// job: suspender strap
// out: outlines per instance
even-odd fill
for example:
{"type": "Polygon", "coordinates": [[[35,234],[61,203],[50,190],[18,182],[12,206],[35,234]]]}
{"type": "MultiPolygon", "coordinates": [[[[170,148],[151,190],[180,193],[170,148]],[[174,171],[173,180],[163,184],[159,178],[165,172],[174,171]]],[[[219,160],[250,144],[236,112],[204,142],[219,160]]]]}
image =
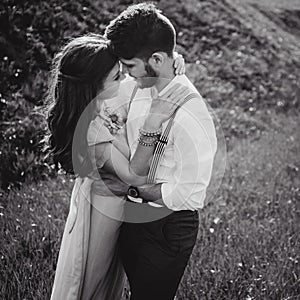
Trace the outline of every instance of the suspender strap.
{"type": "MultiPolygon", "coordinates": [[[[180,107],[178,107],[170,118],[168,123],[156,146],[151,163],[150,168],[147,179],[147,183],[155,183],[156,175],[158,167],[160,164],[161,159],[164,153],[166,145],[167,145],[169,136],[174,120],[175,116],[177,112],[180,107]]],[[[182,104],[183,105],[190,100],[194,98],[199,98],[199,95],[196,93],[190,93],[184,100],[182,104]]]]}

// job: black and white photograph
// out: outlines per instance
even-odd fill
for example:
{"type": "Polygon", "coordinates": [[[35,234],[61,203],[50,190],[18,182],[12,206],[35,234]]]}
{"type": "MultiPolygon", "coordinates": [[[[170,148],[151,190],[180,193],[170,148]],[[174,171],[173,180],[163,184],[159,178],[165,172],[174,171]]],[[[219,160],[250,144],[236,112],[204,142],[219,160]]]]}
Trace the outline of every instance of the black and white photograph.
{"type": "Polygon", "coordinates": [[[124,0],[1,0],[0,8],[0,300],[300,300],[300,9],[300,0],[160,0],[154,1],[124,0]]]}

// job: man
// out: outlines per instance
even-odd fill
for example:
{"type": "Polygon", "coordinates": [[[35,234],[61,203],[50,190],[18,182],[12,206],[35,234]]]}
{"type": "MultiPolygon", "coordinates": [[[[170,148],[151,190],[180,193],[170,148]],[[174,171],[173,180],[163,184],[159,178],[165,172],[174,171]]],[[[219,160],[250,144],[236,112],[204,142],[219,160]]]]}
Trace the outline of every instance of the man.
{"type": "MultiPolygon", "coordinates": [[[[132,300],[164,300],[173,299],[196,241],[198,229],[198,209],[203,207],[207,187],[211,176],[213,161],[216,150],[216,138],[214,125],[211,117],[203,100],[193,85],[185,75],[174,76],[173,68],[175,41],[175,30],[171,22],[152,4],[142,3],[128,8],[109,24],[105,34],[110,41],[114,52],[119,56],[123,66],[136,81],[138,88],[133,91],[126,125],[128,141],[132,156],[137,146],[139,131],[143,124],[143,119],[148,113],[151,103],[151,96],[159,97],[162,92],[173,85],[179,83],[190,88],[192,96],[176,113],[168,138],[167,144],[157,167],[154,171],[154,185],[142,187],[130,187],[128,191],[131,200],[140,198],[144,203],[134,203],[129,202],[125,212],[126,218],[121,230],[120,241],[121,255],[126,273],[130,284],[132,300]]],[[[120,191],[124,188],[120,184],[120,191]]],[[[164,129],[168,126],[166,122],[164,129]]]]}

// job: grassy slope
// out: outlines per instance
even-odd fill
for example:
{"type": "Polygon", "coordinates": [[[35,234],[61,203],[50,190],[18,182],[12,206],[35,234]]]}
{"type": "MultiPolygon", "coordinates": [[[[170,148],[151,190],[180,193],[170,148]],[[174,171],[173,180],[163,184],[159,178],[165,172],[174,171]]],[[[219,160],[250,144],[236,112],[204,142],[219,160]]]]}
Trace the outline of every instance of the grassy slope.
{"type": "Polygon", "coordinates": [[[299,171],[300,136],[297,130],[300,120],[283,116],[274,117],[278,125],[276,129],[266,131],[259,140],[249,139],[236,141],[234,148],[228,155],[228,169],[222,186],[217,195],[217,205],[212,205],[207,208],[202,215],[199,238],[188,269],[178,294],[180,299],[296,299],[300,296],[299,281],[299,254],[300,248],[298,227],[300,214],[299,171]]]}
{"type": "MultiPolygon", "coordinates": [[[[247,106],[236,107],[236,102],[222,102],[222,97],[230,97],[229,89],[239,87],[235,81],[219,76],[226,59],[234,60],[239,48],[233,49],[229,47],[229,51],[223,48],[225,55],[213,59],[213,54],[200,55],[204,65],[190,65],[191,75],[202,92],[212,99],[217,99],[215,106],[225,106],[219,113],[223,127],[227,128],[226,133],[231,136],[228,155],[228,166],[223,184],[212,203],[201,213],[201,221],[198,241],[178,293],[178,299],[296,299],[300,296],[299,283],[299,255],[300,251],[298,227],[299,219],[299,155],[300,151],[299,118],[288,112],[276,112],[272,107],[250,115],[247,106]],[[262,124],[263,130],[254,130],[256,134],[245,134],[253,124],[262,124]]],[[[60,175],[56,181],[25,185],[22,190],[1,196],[0,209],[1,244],[0,251],[0,299],[48,299],[54,275],[55,263],[67,210],[72,182],[60,175]]],[[[229,1],[232,6],[228,12],[228,5],[224,9],[230,14],[235,8],[239,14],[233,18],[242,22],[251,22],[257,36],[261,35],[265,38],[266,33],[259,33],[258,29],[260,23],[275,36],[282,34],[286,38],[285,32],[259,12],[255,7],[247,10],[245,6],[236,7],[237,2],[229,1]],[[259,16],[259,24],[254,16],[259,16]],[[278,28],[274,33],[272,27],[278,28]]],[[[297,38],[290,36],[294,44],[294,48],[274,45],[276,55],[282,53],[284,61],[297,56],[297,38]]],[[[293,72],[290,64],[274,62],[275,67],[283,66],[285,72],[293,72]]],[[[194,1],[186,1],[186,9],[191,11],[196,7],[194,1]]],[[[231,92],[235,100],[251,95],[242,90],[242,96],[231,92]]],[[[256,56],[257,61],[263,68],[263,57],[256,56]]],[[[190,61],[199,55],[195,52],[190,61]]],[[[192,49],[196,49],[198,45],[191,45],[192,49]]],[[[242,53],[252,53],[242,49],[242,53]]],[[[271,36],[271,44],[275,42],[271,36]]],[[[249,67],[255,67],[255,63],[249,67]]]]}

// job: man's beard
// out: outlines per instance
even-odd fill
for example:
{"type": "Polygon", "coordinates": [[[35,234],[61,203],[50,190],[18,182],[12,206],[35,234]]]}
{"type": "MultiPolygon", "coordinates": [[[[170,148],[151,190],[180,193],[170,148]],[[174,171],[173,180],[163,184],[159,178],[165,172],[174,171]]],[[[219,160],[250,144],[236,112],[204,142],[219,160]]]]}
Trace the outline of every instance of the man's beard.
{"type": "Polygon", "coordinates": [[[145,67],[146,75],[138,79],[140,89],[141,88],[148,88],[154,86],[158,80],[158,76],[159,76],[157,72],[153,69],[149,63],[145,63],[145,67]]]}

